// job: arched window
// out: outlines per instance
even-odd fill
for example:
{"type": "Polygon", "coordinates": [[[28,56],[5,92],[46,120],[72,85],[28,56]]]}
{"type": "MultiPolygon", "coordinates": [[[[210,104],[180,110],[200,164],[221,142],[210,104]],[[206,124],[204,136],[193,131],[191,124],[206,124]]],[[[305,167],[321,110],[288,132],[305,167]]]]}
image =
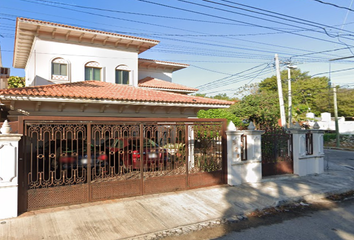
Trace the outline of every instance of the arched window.
{"type": "Polygon", "coordinates": [[[127,66],[123,65],[119,65],[121,66],[116,67],[115,74],[115,83],[118,84],[129,84],[130,71],[127,66]]]}
{"type": "Polygon", "coordinates": [[[61,58],[55,58],[52,62],[52,79],[57,80],[68,80],[68,63],[65,59],[61,58]]]}
{"type": "Polygon", "coordinates": [[[102,68],[99,63],[95,62],[90,62],[85,65],[85,80],[95,80],[99,81],[101,80],[101,76],[102,68]]]}

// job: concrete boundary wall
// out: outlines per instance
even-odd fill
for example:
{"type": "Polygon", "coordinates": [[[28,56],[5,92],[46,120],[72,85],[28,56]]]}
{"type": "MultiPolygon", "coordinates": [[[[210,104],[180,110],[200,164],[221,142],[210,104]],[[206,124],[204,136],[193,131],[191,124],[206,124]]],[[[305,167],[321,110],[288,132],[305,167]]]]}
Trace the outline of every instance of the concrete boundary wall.
{"type": "Polygon", "coordinates": [[[18,143],[23,135],[19,134],[10,134],[11,129],[6,120],[1,129],[2,134],[0,134],[0,219],[12,218],[18,216],[18,143]]]}
{"type": "MultiPolygon", "coordinates": [[[[227,136],[228,182],[229,185],[237,185],[245,183],[259,182],[262,181],[262,160],[261,137],[264,131],[255,130],[254,124],[251,122],[248,130],[237,130],[234,124],[231,121],[226,132],[227,136]],[[241,155],[241,149],[245,146],[247,153],[247,159],[242,160],[241,155]],[[247,140],[247,145],[243,146],[241,140],[243,134],[247,140]]],[[[317,124],[314,125],[314,129],[308,130],[301,129],[299,124],[295,124],[290,129],[286,129],[293,135],[293,164],[294,174],[301,176],[313,174],[319,174],[324,172],[324,158],[323,137],[324,131],[320,130],[317,124]],[[310,134],[313,139],[309,141],[305,134],[310,134]],[[311,152],[307,151],[307,148],[311,148],[311,152]]]]}

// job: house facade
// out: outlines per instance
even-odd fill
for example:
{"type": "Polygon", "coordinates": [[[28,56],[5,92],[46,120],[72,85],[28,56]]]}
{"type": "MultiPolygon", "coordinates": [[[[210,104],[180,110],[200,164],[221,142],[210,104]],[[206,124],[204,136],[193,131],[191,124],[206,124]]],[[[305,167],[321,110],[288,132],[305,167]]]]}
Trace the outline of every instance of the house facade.
{"type": "Polygon", "coordinates": [[[157,45],[159,41],[155,40],[88,29],[54,23],[22,18],[17,18],[13,64],[15,68],[25,68],[26,88],[20,89],[4,90],[0,92],[0,99],[8,114],[8,118],[11,122],[16,121],[18,116],[86,116],[119,117],[196,117],[197,112],[202,109],[219,108],[228,108],[232,102],[197,97],[186,95],[199,90],[171,82],[173,72],[189,66],[185,64],[139,58],[139,54],[157,45]]]}

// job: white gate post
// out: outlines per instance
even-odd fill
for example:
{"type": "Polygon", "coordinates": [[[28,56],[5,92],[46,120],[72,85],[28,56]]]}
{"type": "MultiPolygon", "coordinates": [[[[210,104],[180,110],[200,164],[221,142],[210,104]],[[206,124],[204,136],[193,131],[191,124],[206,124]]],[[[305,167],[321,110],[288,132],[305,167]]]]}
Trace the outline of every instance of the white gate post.
{"type": "Polygon", "coordinates": [[[289,130],[293,135],[293,158],[294,174],[301,176],[318,173],[322,173],[324,170],[324,163],[323,140],[323,131],[316,129],[316,125],[314,130],[302,130],[298,123],[289,130]],[[313,154],[307,154],[306,149],[306,133],[313,133],[312,138],[313,154]]]}
{"type": "Polygon", "coordinates": [[[317,122],[316,122],[311,130],[311,132],[313,135],[313,154],[314,160],[313,173],[323,173],[324,171],[324,155],[325,157],[324,150],[324,140],[323,142],[324,131],[318,129],[320,128],[317,122]]]}
{"type": "Polygon", "coordinates": [[[254,130],[254,126],[252,122],[250,125],[249,130],[243,131],[237,131],[235,126],[231,121],[226,132],[227,136],[228,175],[228,185],[238,185],[247,182],[257,182],[261,181],[262,177],[261,149],[261,135],[265,131],[260,131],[254,130]],[[242,161],[241,158],[241,137],[244,133],[247,138],[247,146],[245,146],[246,151],[248,151],[248,159],[242,161]]]}
{"type": "Polygon", "coordinates": [[[306,130],[302,130],[299,124],[297,122],[296,125],[291,125],[291,129],[289,129],[289,130],[292,135],[293,141],[292,139],[293,147],[293,168],[294,174],[301,176],[307,175],[306,164],[307,163],[302,160],[306,157],[306,130]]]}
{"type": "Polygon", "coordinates": [[[6,119],[1,129],[2,134],[0,134],[0,219],[4,219],[16,217],[18,216],[18,143],[23,135],[19,134],[10,134],[11,129],[6,119]]]}

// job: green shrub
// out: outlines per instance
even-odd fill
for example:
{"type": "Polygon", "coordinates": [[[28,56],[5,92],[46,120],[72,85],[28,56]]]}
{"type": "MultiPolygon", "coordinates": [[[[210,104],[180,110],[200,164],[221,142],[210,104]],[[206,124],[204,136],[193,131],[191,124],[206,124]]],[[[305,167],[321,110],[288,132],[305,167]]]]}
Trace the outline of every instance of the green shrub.
{"type": "Polygon", "coordinates": [[[325,133],[324,136],[324,142],[329,142],[331,140],[336,139],[336,133],[325,133]]]}

